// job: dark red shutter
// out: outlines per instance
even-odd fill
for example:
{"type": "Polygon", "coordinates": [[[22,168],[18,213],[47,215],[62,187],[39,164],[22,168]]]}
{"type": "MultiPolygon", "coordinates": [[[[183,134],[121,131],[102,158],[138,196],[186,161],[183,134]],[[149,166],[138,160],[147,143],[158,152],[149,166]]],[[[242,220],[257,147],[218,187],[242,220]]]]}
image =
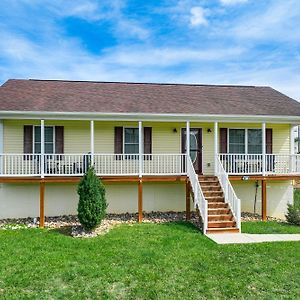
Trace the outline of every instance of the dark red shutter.
{"type": "Polygon", "coordinates": [[[227,130],[229,129],[225,128],[220,128],[220,153],[227,153],[227,146],[228,142],[227,137],[227,130]]]}
{"type": "Polygon", "coordinates": [[[64,153],[64,127],[62,126],[55,126],[55,153],[62,154],[64,153]]]}
{"type": "Polygon", "coordinates": [[[33,152],[33,126],[31,125],[24,125],[24,129],[23,146],[23,152],[26,154],[32,154],[33,152]]]}
{"type": "Polygon", "coordinates": [[[123,154],[123,127],[115,127],[114,144],[114,153],[117,154],[123,154]]]}
{"type": "Polygon", "coordinates": [[[152,154],[152,128],[150,127],[144,127],[144,153],[147,154],[152,154]]]}
{"type": "Polygon", "coordinates": [[[272,154],[273,151],[272,146],[273,135],[272,134],[272,130],[271,128],[267,128],[266,131],[266,154],[272,154]]]}

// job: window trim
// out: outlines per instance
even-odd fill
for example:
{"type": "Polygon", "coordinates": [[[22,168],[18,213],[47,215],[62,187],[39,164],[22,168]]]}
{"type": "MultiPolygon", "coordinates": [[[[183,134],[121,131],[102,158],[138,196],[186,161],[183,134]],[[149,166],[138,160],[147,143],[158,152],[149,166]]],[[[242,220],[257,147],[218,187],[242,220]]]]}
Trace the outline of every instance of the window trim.
{"type": "MultiPolygon", "coordinates": [[[[33,125],[33,136],[32,140],[33,144],[32,150],[33,154],[37,154],[35,152],[35,128],[38,127],[42,127],[39,125],[33,125]]],[[[55,142],[56,139],[55,134],[55,127],[56,126],[52,125],[47,126],[49,125],[43,127],[47,128],[45,127],[49,127],[53,128],[53,153],[51,154],[55,154],[55,148],[56,150],[55,145],[56,147],[55,142]]],[[[50,154],[52,153],[48,153],[46,154],[50,154]]]]}
{"type": "MultiPolygon", "coordinates": [[[[245,132],[245,153],[239,153],[242,154],[249,154],[248,151],[248,130],[261,130],[262,132],[262,128],[258,128],[254,127],[256,128],[228,128],[227,133],[227,153],[230,154],[238,154],[236,153],[231,153],[229,152],[230,146],[230,131],[231,129],[244,130],[245,132]]],[[[263,154],[261,153],[256,153],[259,154],[263,154]]],[[[262,146],[263,148],[263,145],[262,146]]]]}
{"type": "MultiPolygon", "coordinates": [[[[137,153],[125,153],[125,144],[137,145],[135,144],[137,143],[125,143],[125,129],[138,129],[138,127],[136,126],[123,126],[123,154],[126,155],[137,155],[139,154],[139,150],[137,153]]],[[[139,140],[137,144],[138,146],[139,144],[139,140]]],[[[138,134],[139,135],[139,131],[138,134]]],[[[137,137],[139,138],[139,136],[137,137]]]]}

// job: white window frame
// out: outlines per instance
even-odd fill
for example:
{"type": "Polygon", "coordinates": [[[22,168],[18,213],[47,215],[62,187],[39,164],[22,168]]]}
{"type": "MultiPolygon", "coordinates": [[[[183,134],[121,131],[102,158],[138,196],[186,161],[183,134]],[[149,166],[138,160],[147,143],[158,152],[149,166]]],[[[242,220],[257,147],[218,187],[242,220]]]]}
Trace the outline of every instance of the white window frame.
{"type": "MultiPolygon", "coordinates": [[[[125,126],[127,127],[123,127],[123,154],[128,155],[132,155],[130,154],[137,155],[139,154],[139,152],[135,153],[125,153],[125,144],[130,144],[130,143],[125,143],[125,129],[140,129],[136,126],[125,126]]],[[[137,143],[131,143],[133,145],[134,145],[137,143]]],[[[139,141],[137,144],[138,145],[139,145],[139,141]]],[[[139,132],[138,133],[139,135],[139,132]]]]}
{"type": "MultiPolygon", "coordinates": [[[[239,154],[237,153],[230,153],[229,150],[229,146],[230,142],[229,141],[230,135],[229,133],[231,129],[242,130],[246,131],[245,132],[245,153],[238,153],[241,154],[249,154],[248,151],[248,130],[263,130],[260,128],[228,128],[227,133],[227,153],[230,154],[239,154]]],[[[261,153],[256,153],[259,154],[263,154],[261,153]]],[[[262,146],[263,148],[263,145],[262,146]]]]}
{"type": "MultiPolygon", "coordinates": [[[[56,147],[55,142],[55,126],[53,125],[48,126],[48,125],[43,128],[49,127],[52,127],[53,129],[53,155],[55,152],[55,145],[56,147]]],[[[33,128],[33,154],[35,154],[35,128],[38,127],[42,127],[39,125],[34,125],[33,128]]]]}

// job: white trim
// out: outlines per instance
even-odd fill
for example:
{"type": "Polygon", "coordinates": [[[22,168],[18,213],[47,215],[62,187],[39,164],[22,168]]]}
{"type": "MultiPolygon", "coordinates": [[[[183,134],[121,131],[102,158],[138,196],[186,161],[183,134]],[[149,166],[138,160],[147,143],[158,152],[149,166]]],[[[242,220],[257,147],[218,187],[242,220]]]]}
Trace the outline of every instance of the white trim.
{"type": "Polygon", "coordinates": [[[293,123],[296,125],[300,123],[300,116],[289,116],[267,115],[235,115],[213,114],[177,114],[166,113],[162,114],[152,113],[121,113],[81,112],[56,112],[34,111],[0,111],[0,119],[40,119],[42,118],[48,120],[98,120],[115,121],[119,120],[126,121],[153,121],[168,122],[172,121],[181,122],[185,122],[187,118],[191,121],[200,122],[210,122],[215,121],[227,123],[237,122],[240,123],[260,123],[264,121],[279,123],[293,123]]]}
{"type": "Polygon", "coordinates": [[[217,166],[218,160],[217,162],[218,158],[219,146],[218,126],[218,122],[214,122],[214,172],[217,177],[217,166]]]}
{"type": "Polygon", "coordinates": [[[141,179],[143,172],[143,135],[142,128],[143,130],[142,123],[141,121],[140,121],[138,122],[139,136],[139,176],[141,179]]]}
{"type": "Polygon", "coordinates": [[[91,161],[92,167],[94,164],[94,122],[92,119],[90,122],[90,141],[91,161]]]}
{"type": "Polygon", "coordinates": [[[188,158],[190,157],[190,123],[188,120],[186,123],[186,151],[185,151],[188,158]]]}
{"type": "Polygon", "coordinates": [[[262,130],[261,128],[262,132],[262,175],[265,176],[266,172],[266,124],[264,121],[262,124],[262,130]]]}
{"type": "Polygon", "coordinates": [[[4,127],[3,120],[0,120],[0,153],[4,153],[4,127]]]}
{"type": "Polygon", "coordinates": [[[41,124],[40,128],[41,132],[41,178],[44,178],[45,168],[44,170],[45,164],[45,131],[44,120],[41,120],[41,124]]]}

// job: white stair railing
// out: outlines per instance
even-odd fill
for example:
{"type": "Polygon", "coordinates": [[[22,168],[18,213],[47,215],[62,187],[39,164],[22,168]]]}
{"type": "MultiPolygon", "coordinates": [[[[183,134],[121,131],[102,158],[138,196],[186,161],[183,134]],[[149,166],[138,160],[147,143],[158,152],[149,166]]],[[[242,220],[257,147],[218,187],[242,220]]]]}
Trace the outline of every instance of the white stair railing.
{"type": "Polygon", "coordinates": [[[203,223],[203,232],[205,235],[207,230],[208,214],[208,204],[204,196],[200,185],[198,176],[195,171],[193,164],[190,157],[188,155],[187,158],[187,176],[189,179],[192,189],[194,196],[194,207],[198,209],[200,213],[203,223]]]}
{"type": "Polygon", "coordinates": [[[217,172],[216,176],[218,177],[220,184],[223,190],[225,199],[225,203],[228,203],[231,210],[236,221],[237,227],[241,233],[241,210],[240,199],[237,197],[235,192],[231,184],[227,174],[219,157],[218,156],[216,160],[217,166],[216,170],[217,172]]]}

